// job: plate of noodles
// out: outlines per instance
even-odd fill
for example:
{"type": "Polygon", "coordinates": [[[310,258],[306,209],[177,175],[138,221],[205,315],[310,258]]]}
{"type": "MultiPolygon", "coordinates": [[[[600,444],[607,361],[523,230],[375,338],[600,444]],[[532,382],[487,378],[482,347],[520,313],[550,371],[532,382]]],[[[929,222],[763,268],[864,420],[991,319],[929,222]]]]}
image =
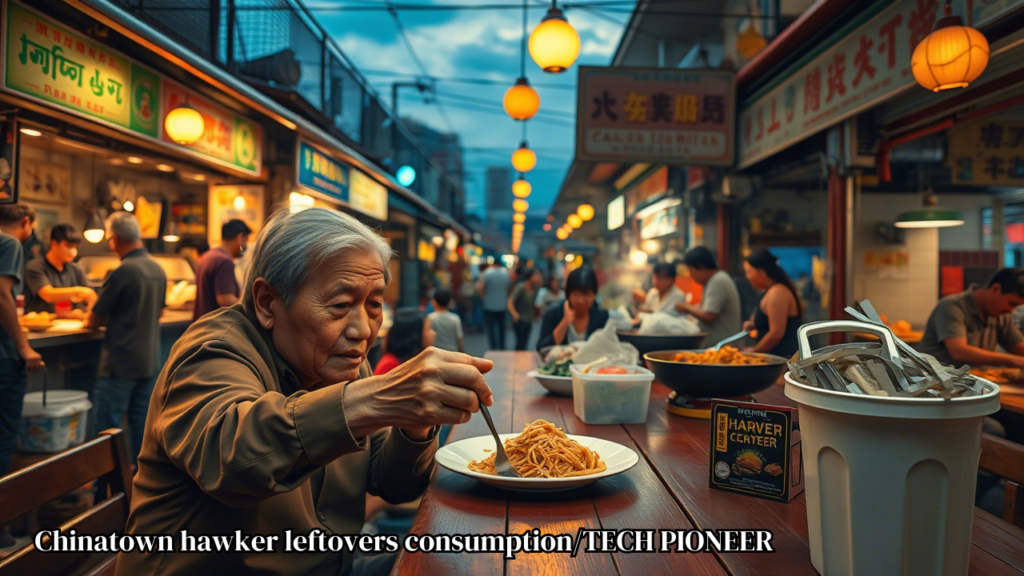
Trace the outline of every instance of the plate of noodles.
{"type": "Polygon", "coordinates": [[[638,462],[638,455],[632,450],[617,443],[597,438],[565,434],[561,429],[544,420],[537,420],[526,425],[521,434],[499,434],[510,461],[523,478],[509,478],[497,476],[494,469],[495,445],[493,437],[489,435],[462,440],[443,446],[434,457],[440,466],[453,471],[505,489],[532,492],[570,490],[628,470],[638,462]]]}

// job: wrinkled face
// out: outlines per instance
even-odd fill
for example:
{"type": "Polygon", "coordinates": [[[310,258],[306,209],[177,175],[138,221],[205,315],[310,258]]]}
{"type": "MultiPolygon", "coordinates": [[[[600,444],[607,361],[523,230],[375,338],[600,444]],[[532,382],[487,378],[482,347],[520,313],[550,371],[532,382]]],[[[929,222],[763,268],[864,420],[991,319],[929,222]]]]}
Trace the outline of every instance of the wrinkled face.
{"type": "Polygon", "coordinates": [[[595,293],[588,291],[577,291],[579,290],[571,292],[568,296],[568,301],[575,314],[580,315],[587,315],[589,312],[595,301],[596,297],[595,293]]]}
{"type": "Polygon", "coordinates": [[[61,242],[51,243],[50,251],[54,253],[57,260],[64,263],[70,263],[74,261],[78,254],[78,244],[65,241],[59,241],[61,242]]]}
{"type": "Polygon", "coordinates": [[[660,293],[664,293],[671,289],[672,286],[674,285],[675,279],[673,278],[662,276],[655,274],[653,277],[653,285],[660,293]]]}
{"type": "Polygon", "coordinates": [[[765,272],[750,265],[748,262],[744,262],[744,269],[746,278],[756,289],[761,290],[767,289],[772,283],[765,272]]]}
{"type": "Polygon", "coordinates": [[[288,306],[276,297],[271,307],[274,314],[272,331],[275,348],[284,360],[297,372],[305,388],[351,381],[357,378],[359,368],[376,338],[383,319],[383,305],[385,286],[384,269],[379,257],[366,252],[357,251],[341,254],[316,268],[288,306]]]}

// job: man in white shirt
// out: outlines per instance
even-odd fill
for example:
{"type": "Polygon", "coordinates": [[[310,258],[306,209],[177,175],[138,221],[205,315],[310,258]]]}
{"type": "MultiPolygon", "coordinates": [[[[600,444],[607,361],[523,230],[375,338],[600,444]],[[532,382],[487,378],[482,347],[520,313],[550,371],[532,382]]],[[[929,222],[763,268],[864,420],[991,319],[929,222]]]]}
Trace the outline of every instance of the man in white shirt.
{"type": "Polygon", "coordinates": [[[507,311],[506,307],[512,282],[507,268],[499,264],[494,264],[481,274],[478,289],[482,296],[485,323],[491,350],[505,350],[505,327],[507,311]]]}
{"type": "Polygon", "coordinates": [[[637,319],[639,321],[644,313],[663,313],[675,316],[680,316],[684,314],[677,311],[677,304],[686,302],[685,294],[675,284],[677,274],[676,265],[667,263],[659,263],[654,265],[653,274],[653,286],[645,295],[639,290],[634,292],[634,298],[639,304],[637,319]]]}

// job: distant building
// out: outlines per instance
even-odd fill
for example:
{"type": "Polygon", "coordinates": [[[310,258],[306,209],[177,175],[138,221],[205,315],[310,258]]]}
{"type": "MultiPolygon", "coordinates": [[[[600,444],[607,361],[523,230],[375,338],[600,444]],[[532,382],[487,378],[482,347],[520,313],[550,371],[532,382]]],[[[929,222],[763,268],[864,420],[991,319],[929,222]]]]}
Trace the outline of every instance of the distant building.
{"type": "Polygon", "coordinates": [[[511,212],[511,204],[513,199],[511,191],[512,177],[512,173],[511,168],[495,166],[487,167],[485,183],[486,209],[489,216],[495,211],[507,211],[511,212]]]}
{"type": "Polygon", "coordinates": [[[464,169],[462,148],[458,134],[448,134],[439,132],[411,118],[402,118],[401,122],[428,152],[430,156],[463,191],[464,187],[464,169]]]}

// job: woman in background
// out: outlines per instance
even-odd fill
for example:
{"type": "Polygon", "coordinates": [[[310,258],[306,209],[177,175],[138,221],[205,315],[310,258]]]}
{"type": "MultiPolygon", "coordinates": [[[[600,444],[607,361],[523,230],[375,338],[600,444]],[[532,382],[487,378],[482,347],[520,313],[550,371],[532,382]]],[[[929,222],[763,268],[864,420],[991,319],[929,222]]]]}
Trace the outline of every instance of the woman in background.
{"type": "Polygon", "coordinates": [[[798,350],[797,330],[802,323],[803,310],[796,290],[785,271],[779,265],[778,258],[767,250],[760,250],[747,257],[744,266],[747,280],[758,290],[763,292],[750,320],[744,323],[743,330],[750,331],[756,329],[759,337],[758,343],[747,351],[753,352],[766,353],[789,358],[798,350]]]}
{"type": "Polygon", "coordinates": [[[550,305],[565,298],[565,295],[561,288],[560,281],[556,274],[552,274],[546,286],[541,287],[538,291],[535,303],[539,310],[540,314],[544,313],[550,305]]]}
{"type": "Polygon", "coordinates": [[[386,374],[391,370],[422,352],[426,348],[433,345],[435,334],[425,313],[415,308],[401,308],[395,312],[393,323],[388,333],[385,345],[385,352],[378,363],[374,371],[374,375],[386,374]]]}
{"type": "Polygon", "coordinates": [[[565,288],[566,298],[557,304],[549,307],[544,313],[537,346],[538,350],[555,345],[563,345],[585,340],[595,331],[601,329],[608,323],[609,311],[600,309],[596,302],[598,287],[597,277],[593,269],[588,266],[583,266],[569,273],[565,288]]]}

